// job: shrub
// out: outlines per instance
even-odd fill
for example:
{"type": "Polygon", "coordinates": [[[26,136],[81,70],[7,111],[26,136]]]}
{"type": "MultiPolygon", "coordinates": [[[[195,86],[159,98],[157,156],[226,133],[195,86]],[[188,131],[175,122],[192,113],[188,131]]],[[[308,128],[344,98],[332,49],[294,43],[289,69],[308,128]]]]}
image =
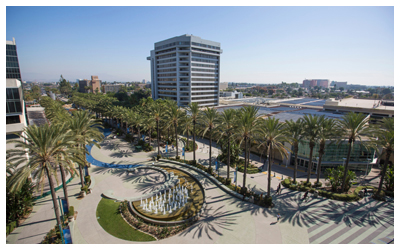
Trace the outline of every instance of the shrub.
{"type": "Polygon", "coordinates": [[[322,182],[318,182],[318,184],[315,180],[314,185],[316,187],[322,187],[322,182]]]}
{"type": "Polygon", "coordinates": [[[161,156],[159,153],[157,156],[157,160],[158,160],[162,157],[161,156]]]}
{"type": "Polygon", "coordinates": [[[303,184],[307,187],[311,187],[312,185],[312,183],[310,182],[306,182],[303,184]]]}
{"type": "Polygon", "coordinates": [[[175,156],[176,160],[180,160],[180,156],[176,156],[176,158],[175,156]]]}
{"type": "Polygon", "coordinates": [[[300,192],[301,191],[310,191],[311,188],[307,186],[301,185],[299,187],[300,192]]]}
{"type": "Polygon", "coordinates": [[[272,204],[272,197],[266,195],[265,197],[264,195],[263,203],[264,201],[264,206],[270,207],[272,204]]]}
{"type": "Polygon", "coordinates": [[[6,235],[10,234],[16,227],[17,226],[17,222],[15,221],[12,222],[6,225],[6,235]]]}
{"type": "Polygon", "coordinates": [[[191,165],[196,166],[197,165],[196,160],[192,160],[191,163],[191,165]]]}
{"type": "Polygon", "coordinates": [[[289,187],[289,189],[293,190],[297,190],[297,185],[295,184],[290,184],[289,187]]]}
{"type": "Polygon", "coordinates": [[[157,136],[157,132],[155,131],[154,130],[151,134],[152,139],[153,138],[156,138],[157,136]]]}
{"type": "Polygon", "coordinates": [[[281,180],[281,184],[285,187],[289,187],[291,184],[291,183],[290,179],[287,178],[285,179],[282,181],[281,180]]]}
{"type": "Polygon", "coordinates": [[[86,186],[81,187],[81,191],[85,191],[85,193],[88,193],[88,185],[84,185],[86,186]]]}
{"type": "Polygon", "coordinates": [[[89,185],[90,181],[91,183],[91,178],[89,174],[88,176],[86,176],[84,177],[85,181],[85,184],[89,185]]]}
{"type": "Polygon", "coordinates": [[[68,217],[73,216],[74,216],[75,211],[74,213],[74,208],[75,207],[71,206],[70,205],[68,213],[68,217]]]}
{"type": "Polygon", "coordinates": [[[231,178],[226,178],[225,183],[225,185],[229,186],[230,184],[231,186],[231,178]]]}

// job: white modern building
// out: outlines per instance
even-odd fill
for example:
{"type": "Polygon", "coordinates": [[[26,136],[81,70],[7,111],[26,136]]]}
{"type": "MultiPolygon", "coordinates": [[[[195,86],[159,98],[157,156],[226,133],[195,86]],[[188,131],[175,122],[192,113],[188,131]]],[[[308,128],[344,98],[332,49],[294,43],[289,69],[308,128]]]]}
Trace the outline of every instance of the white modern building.
{"type": "Polygon", "coordinates": [[[155,43],[154,48],[151,52],[151,56],[146,59],[151,61],[151,86],[153,99],[161,98],[165,99],[169,98],[175,100],[179,106],[185,106],[192,102],[196,102],[201,106],[219,106],[220,62],[220,55],[222,51],[220,47],[220,43],[206,40],[196,36],[186,34],[155,43]]]}

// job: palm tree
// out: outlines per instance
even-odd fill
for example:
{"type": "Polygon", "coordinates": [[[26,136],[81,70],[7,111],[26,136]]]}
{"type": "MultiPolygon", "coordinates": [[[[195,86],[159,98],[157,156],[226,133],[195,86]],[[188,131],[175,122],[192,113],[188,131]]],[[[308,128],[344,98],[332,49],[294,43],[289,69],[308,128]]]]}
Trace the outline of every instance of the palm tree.
{"type": "Polygon", "coordinates": [[[164,112],[165,108],[162,102],[161,102],[157,100],[150,106],[150,110],[153,120],[154,118],[156,122],[157,132],[157,141],[158,155],[160,155],[160,142],[159,144],[160,137],[160,133],[159,129],[160,123],[161,120],[164,115],[164,112]]]}
{"type": "Polygon", "coordinates": [[[293,153],[295,154],[294,165],[293,182],[296,183],[297,171],[298,162],[297,161],[298,157],[299,143],[302,139],[304,135],[303,120],[301,119],[294,121],[292,119],[286,121],[286,130],[287,134],[290,139],[290,143],[292,144],[293,148],[293,153]]]}
{"type": "Polygon", "coordinates": [[[321,171],[321,166],[322,158],[325,153],[325,150],[326,142],[339,134],[339,132],[337,128],[337,120],[328,118],[324,116],[321,116],[320,130],[318,135],[319,147],[319,156],[317,168],[317,185],[319,182],[321,171]]]}
{"type": "Polygon", "coordinates": [[[379,128],[375,130],[375,134],[378,138],[376,142],[378,146],[382,148],[382,156],[385,155],[385,161],[383,167],[381,178],[378,189],[378,195],[379,195],[382,189],[383,182],[385,177],[389,160],[391,156],[394,151],[394,119],[392,118],[384,118],[382,121],[382,127],[380,130],[379,128]]]}
{"type": "Polygon", "coordinates": [[[345,169],[341,191],[343,193],[346,189],[346,181],[348,173],[348,164],[350,159],[350,155],[355,141],[358,140],[362,143],[361,135],[371,134],[372,131],[369,126],[369,116],[363,115],[365,114],[359,113],[349,112],[343,116],[341,120],[338,121],[339,130],[342,131],[342,136],[346,137],[348,141],[348,146],[349,144],[345,165],[345,169]]]}
{"type": "Polygon", "coordinates": [[[307,176],[307,183],[309,182],[311,174],[312,161],[313,149],[314,148],[319,134],[321,119],[322,116],[314,115],[306,114],[308,115],[305,115],[301,118],[303,122],[304,126],[304,137],[308,140],[309,144],[310,151],[309,156],[307,176]]]}
{"type": "Polygon", "coordinates": [[[200,118],[200,121],[204,127],[203,133],[203,137],[209,130],[209,169],[211,169],[211,156],[212,142],[213,130],[217,122],[218,116],[218,112],[215,110],[217,109],[207,107],[206,109],[202,111],[200,118]]]}
{"type": "Polygon", "coordinates": [[[220,116],[217,127],[220,135],[221,137],[219,138],[226,137],[227,139],[227,148],[228,152],[227,159],[227,178],[230,178],[230,151],[231,141],[230,141],[235,131],[236,127],[236,110],[232,109],[225,109],[220,116]]]}
{"type": "Polygon", "coordinates": [[[245,145],[245,162],[243,180],[243,187],[245,187],[246,181],[246,177],[249,151],[248,142],[253,138],[255,130],[257,130],[260,123],[258,118],[259,118],[258,112],[260,107],[252,106],[246,106],[241,108],[238,114],[237,124],[238,124],[236,135],[237,138],[240,138],[240,146],[244,139],[245,145]]]}
{"type": "MultiPolygon", "coordinates": [[[[100,149],[98,142],[102,141],[104,136],[99,129],[104,129],[100,121],[93,118],[95,117],[91,115],[88,112],[80,110],[81,111],[75,111],[72,118],[68,124],[71,131],[75,136],[76,143],[78,148],[80,152],[80,156],[86,166],[86,155],[87,151],[86,146],[92,144],[100,149]]],[[[79,164],[79,169],[82,187],[84,187],[84,181],[82,168],[82,164],[79,164]]]]}
{"type": "Polygon", "coordinates": [[[268,196],[271,196],[270,192],[271,188],[271,169],[273,158],[273,152],[276,151],[283,157],[283,156],[287,157],[287,150],[284,146],[284,142],[288,142],[289,139],[285,130],[285,124],[279,122],[279,119],[268,117],[268,119],[262,120],[260,127],[257,132],[261,140],[260,146],[266,147],[269,155],[268,168],[268,189],[267,187],[268,196]]]}
{"type": "Polygon", "coordinates": [[[36,180],[38,189],[41,186],[43,191],[43,183],[45,176],[47,176],[53,201],[53,205],[56,216],[57,224],[61,225],[58,203],[56,197],[54,184],[52,176],[54,175],[57,181],[56,168],[57,165],[71,166],[71,154],[77,154],[76,150],[71,147],[74,142],[75,137],[68,133],[63,133],[64,130],[59,127],[59,125],[52,125],[51,127],[47,124],[46,124],[39,127],[32,125],[25,128],[23,133],[20,136],[23,140],[11,140],[6,143],[15,143],[15,149],[11,149],[7,150],[7,159],[16,166],[20,166],[14,173],[12,177],[10,178],[9,187],[11,191],[19,190],[25,182],[27,178],[33,174],[32,177],[36,180]],[[29,159],[26,158],[26,153],[29,153],[29,159]],[[65,150],[65,148],[71,148],[68,150],[65,150]]]}
{"type": "MultiPolygon", "coordinates": [[[[185,150],[186,152],[189,148],[189,135],[192,130],[192,121],[190,117],[188,116],[183,116],[181,126],[181,130],[183,134],[186,134],[186,146],[185,150]]],[[[192,147],[194,151],[196,149],[196,145],[194,144],[193,143],[192,147]]]]}
{"type": "MultiPolygon", "coordinates": [[[[193,102],[189,103],[187,111],[190,112],[190,116],[192,120],[193,124],[193,131],[192,129],[193,137],[193,144],[196,145],[196,124],[200,114],[200,109],[197,102],[193,102]]],[[[193,162],[196,163],[196,150],[194,147],[193,154],[193,162]]]]}
{"type": "Polygon", "coordinates": [[[169,118],[174,127],[175,131],[176,143],[176,157],[178,160],[178,134],[177,132],[178,124],[180,120],[183,115],[182,111],[180,110],[176,102],[174,101],[169,101],[171,102],[167,102],[167,109],[166,114],[169,118]]]}

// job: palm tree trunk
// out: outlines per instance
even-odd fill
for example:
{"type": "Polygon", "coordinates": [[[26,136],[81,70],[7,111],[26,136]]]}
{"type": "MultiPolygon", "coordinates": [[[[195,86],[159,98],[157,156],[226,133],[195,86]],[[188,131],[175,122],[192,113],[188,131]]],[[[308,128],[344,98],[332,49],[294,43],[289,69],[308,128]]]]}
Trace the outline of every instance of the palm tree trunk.
{"type": "Polygon", "coordinates": [[[157,120],[157,143],[158,151],[158,155],[160,155],[160,151],[159,136],[160,138],[159,131],[159,120],[157,120]]]}
{"type": "Polygon", "coordinates": [[[310,151],[309,158],[307,176],[307,184],[310,180],[311,173],[312,161],[312,155],[314,146],[311,143],[310,146],[310,151]]]}
{"type": "Polygon", "coordinates": [[[343,193],[346,188],[346,182],[348,170],[348,165],[353,143],[351,139],[349,139],[349,147],[346,160],[345,164],[345,168],[343,177],[342,184],[341,192],[343,193]]]}
{"type": "Polygon", "coordinates": [[[65,177],[64,166],[63,168],[62,164],[59,164],[60,170],[62,181],[64,194],[64,198],[66,202],[68,208],[70,207],[69,205],[68,192],[65,177]]]}
{"type": "Polygon", "coordinates": [[[58,204],[54,187],[54,185],[52,177],[49,172],[48,168],[46,167],[45,167],[48,178],[49,183],[50,187],[51,195],[52,195],[53,205],[57,222],[57,225],[61,225],[60,215],[59,208],[58,204]]]}
{"type": "Polygon", "coordinates": [[[269,165],[268,170],[268,185],[267,189],[268,197],[272,196],[271,195],[271,175],[272,159],[272,152],[271,145],[267,146],[269,147],[268,154],[269,154],[269,158],[268,165],[269,165]]]}
{"type": "Polygon", "coordinates": [[[177,124],[173,124],[175,125],[175,129],[176,143],[176,160],[178,157],[178,139],[177,128],[177,124]]]}
{"type": "Polygon", "coordinates": [[[187,139],[185,147],[185,155],[187,150],[188,150],[189,146],[189,129],[187,129],[186,132],[186,138],[187,136],[186,140],[187,139]]]}
{"type": "Polygon", "coordinates": [[[230,137],[228,133],[228,152],[227,167],[227,178],[230,178],[230,137]]]}
{"type": "Polygon", "coordinates": [[[79,168],[81,183],[81,187],[84,187],[85,184],[84,183],[83,172],[82,167],[79,163],[79,168]]]}
{"type": "Polygon", "coordinates": [[[151,147],[151,136],[152,130],[150,127],[149,134],[149,144],[151,147]]]}
{"type": "Polygon", "coordinates": [[[138,143],[140,139],[141,139],[140,128],[138,125],[138,143]]]}
{"type": "Polygon", "coordinates": [[[209,144],[209,167],[211,170],[211,155],[212,143],[212,139],[211,135],[212,129],[210,129],[209,144]]]}
{"type": "MultiPolygon", "coordinates": [[[[319,155],[317,170],[317,185],[319,182],[321,171],[321,167],[322,157],[324,153],[325,152],[321,152],[320,150],[319,155]]],[[[320,145],[321,148],[324,147],[320,145]]]]}
{"type": "Polygon", "coordinates": [[[294,175],[293,182],[296,183],[297,172],[298,162],[297,164],[298,156],[298,145],[295,145],[294,148],[295,152],[294,167],[294,175]]]}
{"type": "Polygon", "coordinates": [[[246,184],[246,180],[247,164],[247,136],[245,139],[245,162],[244,166],[243,179],[243,186],[244,188],[246,184]]]}
{"type": "MultiPolygon", "coordinates": [[[[193,144],[195,147],[196,143],[196,138],[195,127],[196,123],[197,122],[193,121],[193,144]]],[[[193,161],[196,162],[196,150],[197,149],[193,148],[193,161]]]]}
{"type": "Polygon", "coordinates": [[[387,169],[387,167],[391,154],[391,152],[390,151],[386,151],[386,157],[383,168],[382,173],[382,174],[379,185],[378,190],[378,194],[379,196],[382,189],[383,184],[387,169]]]}
{"type": "Polygon", "coordinates": [[[168,127],[167,139],[167,143],[169,141],[170,137],[170,128],[168,127]]]}

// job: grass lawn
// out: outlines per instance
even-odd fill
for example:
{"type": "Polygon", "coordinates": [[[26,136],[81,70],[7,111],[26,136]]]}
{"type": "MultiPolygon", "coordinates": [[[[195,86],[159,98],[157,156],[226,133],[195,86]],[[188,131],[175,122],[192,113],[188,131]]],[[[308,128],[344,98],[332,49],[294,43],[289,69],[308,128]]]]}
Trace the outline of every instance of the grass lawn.
{"type": "Polygon", "coordinates": [[[113,200],[102,198],[98,205],[96,212],[96,216],[101,218],[97,220],[104,230],[110,234],[118,238],[131,241],[153,241],[156,239],[151,236],[143,233],[133,228],[125,222],[118,210],[120,203],[113,200]]]}

